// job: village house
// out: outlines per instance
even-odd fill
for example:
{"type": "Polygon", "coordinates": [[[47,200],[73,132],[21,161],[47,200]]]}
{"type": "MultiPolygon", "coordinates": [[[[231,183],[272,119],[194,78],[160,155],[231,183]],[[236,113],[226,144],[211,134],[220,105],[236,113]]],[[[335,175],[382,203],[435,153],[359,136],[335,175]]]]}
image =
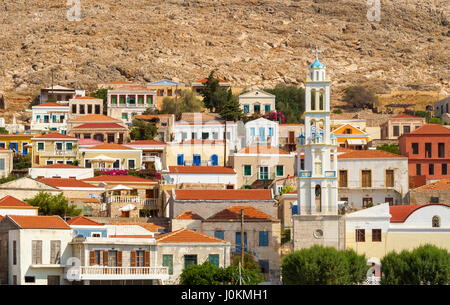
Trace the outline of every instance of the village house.
{"type": "Polygon", "coordinates": [[[409,197],[409,204],[420,204],[437,203],[441,203],[450,204],[450,179],[440,179],[440,180],[424,185],[418,187],[410,190],[409,197]]]}
{"type": "Polygon", "coordinates": [[[68,122],[68,134],[77,138],[78,139],[93,139],[101,142],[121,144],[125,143],[129,141],[129,133],[128,129],[121,120],[115,119],[111,117],[100,114],[94,114],[82,116],[68,122]]]}
{"type": "Polygon", "coordinates": [[[156,91],[157,99],[157,103],[158,109],[161,109],[163,102],[164,97],[174,98],[181,95],[181,91],[185,89],[185,85],[186,84],[166,79],[161,80],[150,83],[147,84],[147,89],[154,91],[156,91]]]}
{"type": "Polygon", "coordinates": [[[53,195],[57,195],[63,192],[57,188],[44,183],[32,178],[28,177],[23,177],[11,181],[0,184],[0,198],[8,195],[16,198],[20,200],[30,199],[37,195],[41,192],[45,192],[53,195]]]}
{"type": "Polygon", "coordinates": [[[107,103],[107,110],[108,116],[121,120],[129,126],[136,115],[141,115],[148,108],[157,109],[157,104],[156,91],[150,90],[144,87],[137,85],[133,86],[125,86],[110,90],[108,90],[107,103]]]}
{"type": "Polygon", "coordinates": [[[23,201],[16,198],[8,195],[0,199],[0,216],[11,215],[26,215],[37,216],[38,214],[38,207],[31,206],[31,205],[24,202],[23,201]]]}
{"type": "Polygon", "coordinates": [[[170,142],[174,140],[174,135],[173,130],[175,123],[175,115],[171,114],[155,114],[153,115],[136,115],[134,118],[143,120],[152,123],[157,129],[157,134],[153,140],[164,142],[170,142]]]}
{"type": "Polygon", "coordinates": [[[40,178],[39,181],[46,184],[56,188],[62,191],[64,196],[67,198],[78,197],[82,197],[89,198],[102,195],[105,191],[105,187],[98,186],[84,182],[84,181],[71,178],[40,178]]]}
{"type": "Polygon", "coordinates": [[[297,139],[303,132],[304,134],[304,125],[302,124],[279,124],[279,142],[280,148],[288,152],[296,151],[297,149],[297,139]]]}
{"type": "Polygon", "coordinates": [[[107,214],[105,205],[102,201],[102,196],[91,194],[89,199],[85,197],[84,198],[76,197],[67,198],[69,205],[74,205],[76,209],[81,210],[81,216],[94,217],[103,217],[107,214]]]}
{"type": "Polygon", "coordinates": [[[31,138],[32,138],[37,135],[33,134],[4,134],[0,135],[0,148],[6,149],[10,149],[15,153],[13,154],[25,156],[29,154],[29,146],[31,143],[31,138]]]}
{"type": "Polygon", "coordinates": [[[341,147],[348,148],[356,150],[366,150],[368,146],[367,145],[371,139],[369,134],[358,128],[349,124],[345,124],[340,126],[333,130],[332,130],[331,134],[335,136],[337,140],[338,146],[341,147]]]}
{"type": "Polygon", "coordinates": [[[275,106],[275,95],[269,93],[259,89],[255,89],[245,93],[243,93],[238,96],[238,100],[240,107],[243,111],[244,115],[262,114],[263,115],[267,113],[274,112],[276,111],[275,106]]]}
{"type": "Polygon", "coordinates": [[[55,85],[48,88],[44,88],[40,90],[39,99],[39,103],[42,104],[48,102],[49,100],[53,100],[59,102],[63,104],[68,104],[69,100],[78,96],[85,96],[85,90],[77,90],[70,88],[64,87],[59,85],[55,85]]]}
{"type": "Polygon", "coordinates": [[[410,132],[422,126],[425,122],[425,118],[411,115],[405,113],[401,113],[391,117],[385,122],[380,125],[381,131],[381,139],[398,139],[398,137],[402,135],[410,132]]]}
{"type": "Polygon", "coordinates": [[[8,149],[0,148],[0,178],[9,176],[13,169],[13,164],[14,154],[12,150],[8,149]]]}
{"type": "Polygon", "coordinates": [[[78,139],[73,137],[55,132],[34,137],[31,139],[32,145],[32,167],[36,167],[45,165],[60,164],[73,164],[77,159],[77,151],[78,153],[77,145],[78,139]]]}
{"type": "Polygon", "coordinates": [[[30,128],[31,132],[39,133],[46,132],[56,132],[65,134],[67,131],[67,122],[69,115],[69,106],[52,102],[48,102],[46,103],[32,106],[32,115],[30,128]]]}
{"type": "Polygon", "coordinates": [[[110,143],[106,144],[107,143],[86,148],[80,149],[81,160],[81,164],[88,168],[92,168],[95,170],[121,169],[123,170],[142,169],[142,150],[136,149],[122,145],[110,143]]]}
{"type": "Polygon", "coordinates": [[[245,144],[243,143],[242,147],[249,146],[258,145],[268,145],[276,147],[280,146],[279,145],[279,123],[264,118],[260,118],[255,120],[249,121],[245,124],[245,144]]]}
{"type": "Polygon", "coordinates": [[[80,97],[78,96],[69,100],[69,119],[72,120],[77,118],[81,116],[92,114],[103,114],[103,99],[87,96],[80,97]]]}
{"type": "Polygon", "coordinates": [[[58,163],[54,164],[28,168],[28,172],[29,176],[34,179],[45,178],[69,178],[80,179],[89,178],[94,176],[94,172],[92,168],[81,167],[69,164],[61,164],[58,163]]]}
{"type": "MultiPolygon", "coordinates": [[[[208,80],[207,78],[203,78],[203,79],[198,80],[191,83],[191,88],[193,92],[195,92],[198,98],[203,99],[202,95],[201,97],[201,92],[205,85],[208,80]]],[[[228,90],[231,88],[231,83],[225,80],[218,78],[217,78],[213,80],[218,80],[219,87],[223,89],[228,90]]]]}
{"type": "Polygon", "coordinates": [[[438,117],[444,122],[450,123],[450,119],[449,121],[450,115],[449,107],[450,101],[450,97],[447,97],[443,99],[435,102],[434,105],[434,116],[437,117],[438,117]]]}
{"type": "Polygon", "coordinates": [[[186,188],[184,187],[192,188],[196,185],[198,189],[210,188],[207,186],[213,185],[219,189],[237,189],[237,176],[235,170],[232,168],[220,166],[169,166],[167,172],[163,172],[163,177],[168,185],[173,185],[174,188],[186,188]]]}
{"type": "Polygon", "coordinates": [[[367,150],[363,151],[355,150],[338,155],[338,189],[339,200],[348,203],[351,208],[358,209],[367,207],[371,204],[388,203],[392,205],[407,204],[408,182],[408,161],[406,157],[380,150],[367,150]]]}
{"type": "Polygon", "coordinates": [[[153,140],[135,140],[137,141],[132,141],[124,145],[124,146],[139,150],[142,150],[142,159],[143,167],[149,169],[153,165],[156,170],[160,171],[163,167],[163,163],[162,163],[164,151],[166,146],[166,143],[153,140]]]}
{"type": "Polygon", "coordinates": [[[230,156],[230,164],[235,169],[237,176],[237,188],[245,187],[246,188],[266,188],[276,179],[294,175],[295,153],[289,153],[276,147],[264,145],[252,145],[244,148],[230,156]]]}
{"type": "Polygon", "coordinates": [[[450,129],[438,124],[425,124],[409,133],[401,135],[398,139],[400,154],[408,158],[409,174],[414,188],[440,179],[446,179],[450,178],[450,172],[448,168],[450,161],[450,129]]]}

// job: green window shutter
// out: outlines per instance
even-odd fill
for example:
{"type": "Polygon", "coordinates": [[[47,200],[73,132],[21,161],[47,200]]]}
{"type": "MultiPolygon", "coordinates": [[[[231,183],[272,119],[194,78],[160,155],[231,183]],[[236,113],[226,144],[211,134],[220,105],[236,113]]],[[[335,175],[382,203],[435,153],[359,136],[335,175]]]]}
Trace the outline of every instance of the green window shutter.
{"type": "Polygon", "coordinates": [[[244,165],[244,175],[247,176],[251,176],[251,165],[244,165]]]}
{"type": "Polygon", "coordinates": [[[111,96],[112,104],[117,104],[117,96],[112,96],[112,98],[111,96]]]}
{"type": "Polygon", "coordinates": [[[66,143],[66,150],[72,150],[72,143],[66,143]]]}
{"type": "Polygon", "coordinates": [[[163,265],[164,267],[168,267],[169,275],[172,275],[173,273],[173,255],[169,254],[171,255],[167,254],[169,255],[163,255],[163,265]]]}
{"type": "Polygon", "coordinates": [[[153,101],[152,96],[147,96],[147,104],[153,104],[153,101]]]}
{"type": "Polygon", "coordinates": [[[140,104],[144,104],[144,97],[143,96],[139,96],[138,99],[138,103],[140,104]]]}
{"type": "Polygon", "coordinates": [[[125,96],[120,96],[120,104],[125,104],[125,96]]]}
{"type": "Polygon", "coordinates": [[[284,174],[284,167],[281,165],[277,165],[276,169],[277,175],[278,176],[283,176],[284,174]]]}
{"type": "Polygon", "coordinates": [[[209,262],[217,267],[219,267],[219,255],[217,254],[210,254],[209,257],[209,262]]]}
{"type": "Polygon", "coordinates": [[[271,109],[270,105],[265,105],[265,112],[268,113],[270,112],[270,107],[271,109]]]}
{"type": "Polygon", "coordinates": [[[43,150],[44,150],[44,143],[38,143],[38,151],[43,150]]]}
{"type": "Polygon", "coordinates": [[[122,119],[127,119],[128,118],[127,113],[122,113],[122,119]]]}
{"type": "Polygon", "coordinates": [[[197,255],[184,255],[185,266],[184,267],[186,268],[190,266],[191,265],[197,265],[197,255]]]}

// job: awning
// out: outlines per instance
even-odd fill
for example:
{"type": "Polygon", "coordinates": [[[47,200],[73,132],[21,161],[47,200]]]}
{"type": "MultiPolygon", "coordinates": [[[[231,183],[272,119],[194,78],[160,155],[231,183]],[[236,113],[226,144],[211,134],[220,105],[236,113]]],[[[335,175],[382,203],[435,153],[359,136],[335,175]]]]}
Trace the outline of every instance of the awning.
{"type": "Polygon", "coordinates": [[[123,185],[119,184],[121,185],[118,185],[108,191],[126,190],[133,190],[133,188],[123,185]]]}
{"type": "Polygon", "coordinates": [[[136,208],[135,205],[131,204],[129,204],[121,208],[119,208],[119,211],[125,211],[123,212],[134,210],[136,208]]]}
{"type": "Polygon", "coordinates": [[[366,145],[367,143],[365,139],[348,139],[346,140],[348,145],[366,145]]]}
{"type": "Polygon", "coordinates": [[[110,162],[114,162],[117,160],[114,158],[103,155],[100,155],[92,159],[89,160],[94,161],[99,161],[110,162]]]}

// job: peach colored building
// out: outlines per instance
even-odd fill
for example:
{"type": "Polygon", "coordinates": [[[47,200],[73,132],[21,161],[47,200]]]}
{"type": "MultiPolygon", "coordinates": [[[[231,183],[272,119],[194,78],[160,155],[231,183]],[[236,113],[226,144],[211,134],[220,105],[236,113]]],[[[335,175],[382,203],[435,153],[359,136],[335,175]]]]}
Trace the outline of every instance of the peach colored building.
{"type": "Polygon", "coordinates": [[[380,126],[381,130],[381,139],[398,139],[398,137],[404,134],[415,130],[424,124],[425,124],[425,118],[402,113],[392,117],[380,126]]]}

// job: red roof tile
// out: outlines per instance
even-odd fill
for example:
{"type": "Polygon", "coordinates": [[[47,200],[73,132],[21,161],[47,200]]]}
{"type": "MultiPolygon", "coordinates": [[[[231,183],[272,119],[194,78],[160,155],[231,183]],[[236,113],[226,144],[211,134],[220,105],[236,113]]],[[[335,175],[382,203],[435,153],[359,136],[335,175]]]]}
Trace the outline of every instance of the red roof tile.
{"type": "Polygon", "coordinates": [[[36,168],[49,168],[68,169],[72,169],[76,168],[77,169],[83,168],[85,167],[81,167],[69,164],[63,164],[57,163],[55,164],[47,165],[35,167],[36,168]]]}
{"type": "Polygon", "coordinates": [[[223,219],[232,220],[241,220],[241,209],[245,210],[244,211],[244,220],[273,220],[270,216],[263,212],[253,207],[249,206],[231,206],[215,214],[206,220],[219,220],[223,219]]]}
{"type": "Polygon", "coordinates": [[[86,123],[75,127],[73,128],[75,129],[117,129],[117,128],[121,129],[125,129],[127,128],[116,123],[86,123]]]}
{"type": "Polygon", "coordinates": [[[408,118],[421,119],[421,117],[416,116],[404,113],[401,113],[396,115],[392,117],[390,117],[395,119],[398,118],[408,118]]]}
{"type": "Polygon", "coordinates": [[[96,198],[69,198],[70,201],[82,201],[86,203],[99,203],[102,202],[98,199],[96,198]]]}
{"type": "Polygon", "coordinates": [[[111,235],[108,237],[113,238],[149,238],[153,239],[154,237],[154,235],[111,235]]]}
{"type": "Polygon", "coordinates": [[[175,217],[175,219],[186,220],[204,220],[204,218],[197,214],[191,211],[184,211],[184,212],[175,217]]]}
{"type": "Polygon", "coordinates": [[[153,223],[132,222],[114,222],[114,221],[109,224],[114,225],[136,225],[140,226],[148,231],[157,233],[158,231],[158,229],[163,229],[163,227],[155,224],[153,223]]]}
{"type": "Polygon", "coordinates": [[[72,122],[118,122],[119,120],[105,115],[99,114],[89,114],[91,115],[87,115],[79,117],[71,121],[72,122]]]}
{"type": "Polygon", "coordinates": [[[185,228],[183,228],[178,230],[168,233],[161,235],[155,239],[160,243],[226,243],[226,241],[221,239],[217,238],[201,233],[185,228]]]}
{"type": "Polygon", "coordinates": [[[61,217],[57,216],[33,216],[11,215],[7,216],[12,219],[20,228],[25,229],[71,229],[67,224],[61,217]]]}
{"type": "Polygon", "coordinates": [[[252,146],[248,146],[238,151],[238,154],[271,154],[286,155],[290,155],[290,153],[281,149],[277,147],[264,145],[254,145],[252,146]]]}
{"type": "Polygon", "coordinates": [[[158,180],[155,180],[147,179],[131,175],[100,175],[91,178],[87,178],[82,180],[82,181],[89,182],[105,182],[109,184],[119,183],[122,184],[131,183],[129,184],[138,183],[149,183],[153,184],[158,182],[158,180]]]}
{"type": "Polygon", "coordinates": [[[104,224],[96,222],[86,217],[82,216],[77,216],[79,217],[72,218],[66,222],[69,223],[67,224],[74,226],[104,226],[104,224]]]}
{"type": "Polygon", "coordinates": [[[122,145],[113,143],[107,143],[94,146],[93,146],[86,149],[97,150],[134,150],[136,149],[132,148],[122,145]]]}
{"type": "Polygon", "coordinates": [[[450,207],[450,205],[448,204],[428,204],[424,205],[397,205],[389,206],[390,213],[392,217],[391,216],[390,222],[393,223],[402,223],[406,221],[406,220],[412,213],[421,208],[434,205],[438,205],[450,207]]]}
{"type": "Polygon", "coordinates": [[[176,189],[175,192],[176,199],[181,200],[220,200],[272,200],[271,189],[263,189],[229,190],[186,190],[176,189]]]}
{"type": "Polygon", "coordinates": [[[78,144],[79,146],[88,145],[99,145],[105,143],[103,142],[92,139],[79,139],[78,144]]]}
{"type": "Polygon", "coordinates": [[[0,207],[32,207],[31,205],[24,202],[12,196],[9,196],[9,195],[0,199],[0,207]]]}
{"type": "Polygon", "coordinates": [[[442,179],[435,182],[431,183],[415,188],[415,190],[450,190],[450,179],[442,179]]]}
{"type": "Polygon", "coordinates": [[[32,106],[33,108],[36,107],[69,107],[66,105],[64,105],[53,102],[49,102],[45,103],[37,105],[32,106]]]}
{"type": "Polygon", "coordinates": [[[83,180],[79,180],[72,178],[40,178],[39,181],[54,187],[58,188],[63,187],[68,188],[66,187],[77,188],[94,188],[97,186],[81,181],[83,180]]]}
{"type": "Polygon", "coordinates": [[[450,135],[450,129],[438,124],[425,124],[420,127],[409,133],[404,134],[401,136],[420,135],[441,135],[439,134],[446,135],[450,135]]]}
{"type": "Polygon", "coordinates": [[[400,155],[388,152],[381,150],[354,150],[338,155],[338,159],[390,159],[395,158],[402,159],[406,159],[408,158],[401,155],[400,155]]]}
{"type": "Polygon", "coordinates": [[[232,168],[225,167],[221,166],[169,166],[169,172],[172,173],[187,173],[208,174],[234,174],[236,173],[234,169],[232,168]]]}
{"type": "Polygon", "coordinates": [[[68,139],[77,140],[77,138],[62,134],[55,132],[53,132],[48,134],[37,136],[34,138],[32,139],[39,139],[37,140],[44,139],[68,139]]]}
{"type": "Polygon", "coordinates": [[[72,99],[74,99],[80,100],[81,99],[97,100],[102,100],[102,99],[94,97],[88,96],[78,96],[72,99]]]}

